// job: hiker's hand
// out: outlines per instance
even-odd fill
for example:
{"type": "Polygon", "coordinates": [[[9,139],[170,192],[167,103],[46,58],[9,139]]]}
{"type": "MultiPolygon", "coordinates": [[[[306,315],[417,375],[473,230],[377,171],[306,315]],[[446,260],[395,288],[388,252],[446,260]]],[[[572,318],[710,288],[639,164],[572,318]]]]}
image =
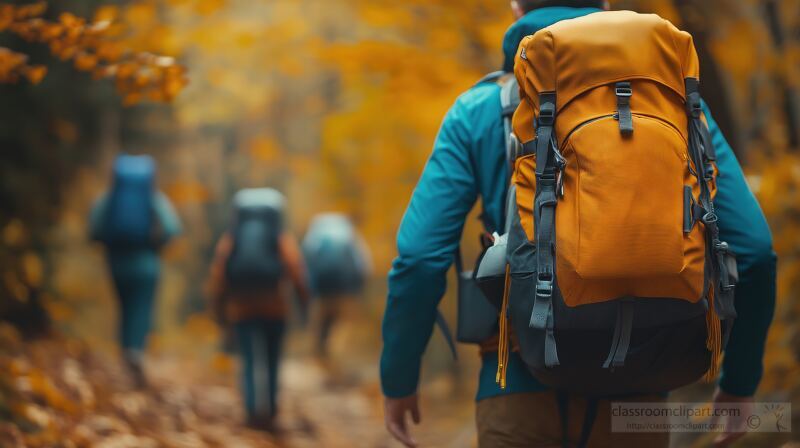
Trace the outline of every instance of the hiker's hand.
{"type": "Polygon", "coordinates": [[[725,431],[717,436],[714,441],[714,448],[721,448],[728,447],[746,434],[748,419],[754,412],[753,396],[743,397],[729,394],[718,388],[715,393],[714,398],[714,409],[730,407],[725,405],[725,403],[731,403],[736,405],[741,411],[738,416],[716,417],[712,418],[712,423],[720,422],[725,423],[725,431]]]}
{"type": "Polygon", "coordinates": [[[385,415],[385,423],[388,430],[393,437],[405,445],[406,447],[413,448],[418,446],[416,440],[410,435],[409,426],[406,420],[406,414],[410,412],[412,421],[416,424],[419,424],[421,420],[418,401],[418,396],[416,394],[401,398],[392,398],[386,397],[384,409],[385,415]]]}

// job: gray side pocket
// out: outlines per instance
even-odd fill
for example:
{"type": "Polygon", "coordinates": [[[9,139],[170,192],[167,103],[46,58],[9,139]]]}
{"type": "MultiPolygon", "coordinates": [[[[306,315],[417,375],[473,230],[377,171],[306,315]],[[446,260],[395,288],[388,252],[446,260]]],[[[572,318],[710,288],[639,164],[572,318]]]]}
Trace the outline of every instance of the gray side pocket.
{"type": "Polygon", "coordinates": [[[529,241],[520,221],[519,214],[515,200],[513,206],[513,213],[511,213],[511,223],[508,236],[507,249],[507,256],[510,266],[511,275],[520,275],[529,274],[535,271],[536,263],[536,248],[534,243],[529,241]]]}

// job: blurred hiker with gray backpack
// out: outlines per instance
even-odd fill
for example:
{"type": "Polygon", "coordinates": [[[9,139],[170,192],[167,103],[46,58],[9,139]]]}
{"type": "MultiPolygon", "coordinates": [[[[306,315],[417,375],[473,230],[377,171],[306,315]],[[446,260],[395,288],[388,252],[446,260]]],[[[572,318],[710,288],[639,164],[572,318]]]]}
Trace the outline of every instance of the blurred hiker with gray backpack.
{"type": "Polygon", "coordinates": [[[234,197],[232,222],[229,229],[218,242],[211,268],[209,287],[216,317],[223,326],[232,326],[242,361],[241,374],[241,388],[249,425],[258,429],[273,430],[277,407],[279,365],[289,312],[292,288],[298,296],[304,315],[309,299],[304,265],[298,243],[285,226],[286,198],[279,192],[270,188],[241,189],[234,197]]]}
{"type": "Polygon", "coordinates": [[[156,188],[156,164],[152,158],[146,155],[138,156],[122,154],[115,160],[113,170],[113,183],[111,189],[96,202],[90,217],[90,237],[105,246],[110,271],[119,301],[119,336],[124,358],[138,387],[145,387],[146,381],[143,369],[143,356],[152,324],[156,290],[161,271],[160,250],[181,231],[181,224],[169,199],[156,188]]]}
{"type": "Polygon", "coordinates": [[[309,276],[313,293],[318,302],[319,317],[316,347],[318,355],[322,358],[326,358],[328,353],[328,341],[334,326],[341,316],[344,302],[362,295],[371,268],[368,248],[348,217],[338,213],[325,213],[315,217],[312,221],[302,243],[302,250],[309,269],[309,276]]]}

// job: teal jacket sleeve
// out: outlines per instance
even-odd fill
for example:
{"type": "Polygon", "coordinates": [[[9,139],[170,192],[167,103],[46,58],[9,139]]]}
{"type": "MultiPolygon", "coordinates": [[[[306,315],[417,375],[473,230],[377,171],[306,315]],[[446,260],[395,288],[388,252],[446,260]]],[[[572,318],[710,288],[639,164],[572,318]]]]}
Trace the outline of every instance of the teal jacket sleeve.
{"type": "Polygon", "coordinates": [[[157,242],[158,246],[162,246],[181,233],[181,222],[172,204],[167,197],[161,192],[157,192],[154,197],[153,204],[156,220],[160,230],[157,242]]]}
{"type": "Polygon", "coordinates": [[[446,289],[446,274],[453,261],[454,253],[458,246],[466,217],[477,199],[476,178],[470,156],[472,140],[466,106],[459,100],[446,115],[436,140],[433,151],[418,182],[400,226],[397,239],[398,256],[394,261],[389,276],[389,291],[382,329],[384,345],[380,364],[382,388],[385,396],[398,398],[415,393],[418,384],[421,358],[433,330],[437,306],[446,289]]]}
{"type": "Polygon", "coordinates": [[[720,388],[730,394],[741,396],[753,395],[760,381],[763,371],[763,359],[767,333],[774,313],[776,293],[776,256],[773,250],[770,229],[757,201],[747,184],[741,168],[733,152],[704,103],[704,108],[716,153],[719,171],[717,196],[714,204],[719,218],[720,239],[727,242],[736,255],[740,277],[735,290],[735,306],[738,317],[735,321],[725,353],[720,381],[720,388]]]}

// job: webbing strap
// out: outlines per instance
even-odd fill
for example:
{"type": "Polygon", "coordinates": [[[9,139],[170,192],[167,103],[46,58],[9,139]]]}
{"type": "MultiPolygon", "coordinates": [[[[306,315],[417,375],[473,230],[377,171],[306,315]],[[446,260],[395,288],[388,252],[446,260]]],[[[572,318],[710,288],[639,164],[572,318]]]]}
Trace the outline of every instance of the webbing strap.
{"type": "Polygon", "coordinates": [[[537,119],[536,140],[536,171],[535,173],[537,177],[543,175],[546,169],[553,166],[552,142],[556,112],[556,96],[555,92],[540,93],[539,100],[540,107],[537,119]]]}
{"type": "Polygon", "coordinates": [[[614,356],[612,365],[616,367],[620,367],[624,365],[626,357],[630,347],[633,326],[634,306],[633,301],[624,300],[621,304],[622,317],[621,336],[617,350],[614,356]]]}
{"type": "Polygon", "coordinates": [[[556,92],[540,93],[539,100],[540,108],[537,121],[536,158],[536,194],[533,206],[536,235],[535,239],[536,251],[537,275],[534,302],[529,327],[545,331],[545,366],[550,367],[559,365],[554,331],[553,298],[555,283],[555,275],[554,256],[555,214],[557,202],[557,184],[556,145],[554,134],[554,129],[556,114],[556,92]]]}
{"type": "Polygon", "coordinates": [[[552,367],[560,365],[560,361],[558,356],[556,343],[554,335],[554,316],[552,310],[552,303],[551,301],[550,310],[547,317],[547,327],[545,331],[545,340],[544,351],[545,367],[552,367]]]}
{"type": "Polygon", "coordinates": [[[487,83],[496,82],[507,73],[501,70],[499,70],[486,74],[485,76],[475,83],[475,87],[476,86],[483,83],[487,83]]]}
{"type": "Polygon", "coordinates": [[[630,347],[631,337],[633,327],[634,301],[630,298],[625,298],[618,302],[617,314],[611,348],[608,356],[603,365],[603,368],[619,367],[623,366],[630,347]]]}
{"type": "Polygon", "coordinates": [[[735,311],[729,309],[723,302],[719,293],[723,276],[727,277],[727,270],[723,258],[728,245],[719,239],[718,215],[716,215],[709,185],[709,181],[713,180],[714,169],[711,163],[716,157],[708,128],[702,120],[702,107],[699,89],[699,80],[694,78],[687,78],[685,82],[686,94],[686,111],[690,121],[689,138],[689,154],[695,167],[696,176],[700,185],[700,191],[699,204],[703,213],[700,219],[705,226],[707,237],[707,257],[709,261],[709,279],[711,284],[716,292],[713,299],[715,311],[720,319],[735,317],[735,311]]]}
{"type": "Polygon", "coordinates": [[[533,309],[529,326],[536,329],[546,329],[548,317],[552,312],[552,299],[554,284],[554,246],[553,242],[555,222],[555,208],[556,204],[555,179],[546,178],[542,176],[537,181],[537,193],[534,203],[534,212],[536,235],[536,241],[537,279],[533,309]]]}
{"type": "Polygon", "coordinates": [[[619,123],[620,132],[626,136],[632,134],[634,130],[633,125],[633,120],[630,102],[633,93],[630,82],[618,82],[615,86],[615,92],[617,99],[617,112],[619,123]]]}
{"type": "Polygon", "coordinates": [[[512,76],[501,84],[501,105],[505,137],[505,148],[506,160],[508,164],[509,172],[513,172],[515,160],[523,150],[517,138],[513,133],[512,122],[512,117],[520,102],[518,82],[515,77],[512,76]]]}

